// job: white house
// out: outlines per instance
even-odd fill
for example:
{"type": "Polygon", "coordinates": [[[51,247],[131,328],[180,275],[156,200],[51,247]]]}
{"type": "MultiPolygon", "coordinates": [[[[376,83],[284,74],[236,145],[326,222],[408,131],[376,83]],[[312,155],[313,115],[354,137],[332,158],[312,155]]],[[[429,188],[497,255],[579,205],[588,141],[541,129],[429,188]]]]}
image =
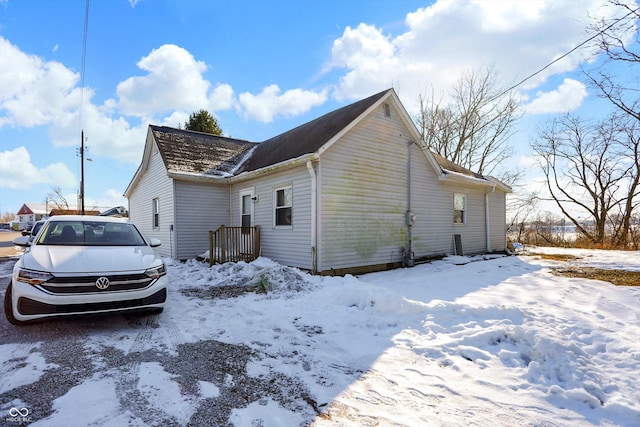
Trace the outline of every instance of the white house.
{"type": "Polygon", "coordinates": [[[506,248],[506,195],[512,189],[494,178],[475,174],[427,150],[414,124],[392,88],[335,111],[261,143],[256,143],[166,127],[150,126],[141,164],[124,194],[129,200],[129,216],[147,236],[162,239],[161,254],[178,259],[193,258],[209,248],[208,232],[221,226],[260,226],[261,254],[282,263],[321,273],[338,273],[368,271],[413,264],[413,260],[463,252],[467,254],[502,251],[506,248]]]}

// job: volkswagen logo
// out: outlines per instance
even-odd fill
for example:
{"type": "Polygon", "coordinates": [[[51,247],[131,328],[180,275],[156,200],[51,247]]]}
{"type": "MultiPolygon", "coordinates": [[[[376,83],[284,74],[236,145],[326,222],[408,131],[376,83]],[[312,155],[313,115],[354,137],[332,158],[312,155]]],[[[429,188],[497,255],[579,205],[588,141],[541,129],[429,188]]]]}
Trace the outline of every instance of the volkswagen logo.
{"type": "Polygon", "coordinates": [[[110,283],[108,278],[103,276],[103,277],[98,278],[95,283],[97,288],[103,290],[108,288],[110,283]]]}

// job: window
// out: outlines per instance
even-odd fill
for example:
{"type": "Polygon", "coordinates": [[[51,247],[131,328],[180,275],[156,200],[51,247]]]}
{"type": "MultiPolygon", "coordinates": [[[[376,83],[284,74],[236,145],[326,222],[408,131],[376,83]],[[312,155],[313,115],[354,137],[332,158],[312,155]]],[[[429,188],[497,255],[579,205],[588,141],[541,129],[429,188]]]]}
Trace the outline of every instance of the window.
{"type": "Polygon", "coordinates": [[[391,117],[391,111],[389,103],[385,103],[383,104],[384,112],[385,117],[391,117]]]}
{"type": "Polygon", "coordinates": [[[453,224],[464,224],[466,221],[466,216],[465,212],[466,204],[466,197],[464,194],[455,193],[454,196],[453,224]]]}
{"type": "Polygon", "coordinates": [[[275,226],[292,226],[292,186],[287,186],[279,189],[275,189],[275,226]]]}
{"type": "Polygon", "coordinates": [[[152,200],[152,220],[153,228],[158,228],[159,226],[159,200],[160,199],[156,198],[152,200]]]}

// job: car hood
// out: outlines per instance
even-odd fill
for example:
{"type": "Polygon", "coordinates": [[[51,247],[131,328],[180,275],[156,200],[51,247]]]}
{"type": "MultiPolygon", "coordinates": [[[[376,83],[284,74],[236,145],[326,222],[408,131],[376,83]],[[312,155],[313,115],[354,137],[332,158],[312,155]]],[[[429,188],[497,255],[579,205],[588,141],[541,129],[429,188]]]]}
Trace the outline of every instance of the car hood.
{"type": "Polygon", "coordinates": [[[29,269],[54,273],[117,272],[144,270],[161,264],[161,261],[152,248],[145,246],[98,247],[94,246],[55,246],[35,245],[22,255],[22,267],[29,269]]]}

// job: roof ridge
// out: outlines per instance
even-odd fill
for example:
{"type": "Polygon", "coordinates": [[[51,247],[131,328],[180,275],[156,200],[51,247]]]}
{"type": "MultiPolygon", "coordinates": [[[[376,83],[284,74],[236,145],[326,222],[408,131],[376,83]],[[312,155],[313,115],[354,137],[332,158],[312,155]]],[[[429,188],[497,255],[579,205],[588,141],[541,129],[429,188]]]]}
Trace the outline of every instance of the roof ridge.
{"type": "Polygon", "coordinates": [[[163,125],[155,125],[151,124],[148,126],[154,130],[176,133],[180,133],[195,134],[199,136],[209,137],[219,139],[223,139],[232,141],[236,141],[240,142],[245,143],[257,144],[257,142],[241,139],[223,135],[217,135],[204,132],[185,129],[177,128],[169,126],[163,125]]]}

